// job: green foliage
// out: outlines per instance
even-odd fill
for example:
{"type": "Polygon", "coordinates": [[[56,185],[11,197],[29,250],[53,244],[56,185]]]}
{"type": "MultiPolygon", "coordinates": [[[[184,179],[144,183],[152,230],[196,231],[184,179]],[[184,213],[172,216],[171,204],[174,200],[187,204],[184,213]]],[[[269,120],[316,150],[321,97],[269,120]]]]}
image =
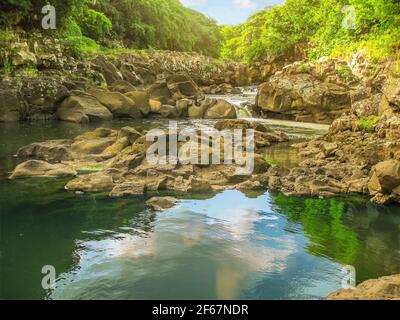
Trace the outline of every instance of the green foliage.
{"type": "Polygon", "coordinates": [[[69,53],[70,54],[75,57],[78,58],[82,57],[87,54],[96,54],[99,50],[99,45],[93,40],[84,36],[70,36],[65,38],[65,44],[69,53]]]}
{"type": "Polygon", "coordinates": [[[269,7],[253,16],[244,24],[237,26],[227,26],[222,28],[221,32],[224,39],[221,52],[222,57],[232,59],[247,61],[261,60],[265,57],[289,54],[295,50],[306,46],[309,59],[314,60],[330,55],[342,57],[348,57],[357,50],[363,50],[371,61],[378,61],[386,58],[399,57],[400,47],[400,3],[396,0],[313,0],[309,1],[297,0],[287,0],[282,6],[269,7]],[[341,24],[349,19],[343,10],[346,5],[352,5],[355,9],[355,28],[346,28],[341,24]]]}
{"type": "MultiPolygon", "coordinates": [[[[48,2],[55,6],[57,15],[57,30],[61,31],[68,37],[74,37],[66,42],[88,42],[83,38],[76,40],[82,35],[103,44],[110,40],[122,41],[127,48],[142,49],[153,48],[180,51],[195,51],[214,57],[219,56],[221,39],[219,28],[215,21],[196,11],[185,8],[179,0],[98,0],[94,3],[90,0],[49,0],[48,2]]],[[[48,0],[2,0],[0,4],[0,24],[12,27],[20,26],[27,30],[41,29],[41,8],[46,4],[48,0]]],[[[80,51],[75,47],[74,52],[80,51]]]]}
{"type": "Polygon", "coordinates": [[[109,18],[108,18],[102,13],[89,8],[85,8],[79,16],[79,25],[83,35],[96,40],[100,40],[109,35],[110,35],[112,27],[112,23],[109,18]]]}
{"type": "Polygon", "coordinates": [[[113,28],[112,31],[115,37],[122,40],[127,47],[131,48],[146,49],[150,48],[180,51],[195,51],[212,56],[218,56],[220,49],[220,36],[219,29],[215,21],[197,12],[183,7],[179,0],[116,0],[112,1],[106,0],[99,0],[97,4],[92,7],[96,10],[103,13],[111,20],[113,28]]]}
{"type": "Polygon", "coordinates": [[[375,131],[375,127],[376,123],[381,119],[378,117],[371,117],[369,118],[361,118],[358,122],[357,124],[360,129],[364,131],[370,132],[374,132],[375,131]]]}
{"type": "Polygon", "coordinates": [[[269,157],[265,157],[264,159],[267,164],[272,165],[277,165],[277,162],[273,159],[269,157]]]}
{"type": "Polygon", "coordinates": [[[338,71],[341,76],[347,81],[349,81],[351,78],[352,74],[350,69],[344,67],[340,67],[338,71]]]}
{"type": "Polygon", "coordinates": [[[68,18],[64,27],[64,30],[63,30],[66,36],[82,36],[82,32],[81,29],[75,20],[71,17],[69,18],[68,18]]]}
{"type": "Polygon", "coordinates": [[[32,66],[28,66],[21,70],[20,73],[23,77],[28,78],[34,78],[38,76],[38,72],[37,68],[32,66]]]}

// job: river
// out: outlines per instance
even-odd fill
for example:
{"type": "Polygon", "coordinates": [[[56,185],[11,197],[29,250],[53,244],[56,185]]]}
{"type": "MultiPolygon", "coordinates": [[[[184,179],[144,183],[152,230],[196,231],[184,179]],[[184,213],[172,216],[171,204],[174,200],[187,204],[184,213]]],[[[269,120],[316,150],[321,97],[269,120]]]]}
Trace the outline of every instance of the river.
{"type": "MultiPolygon", "coordinates": [[[[363,197],[352,196],[323,199],[287,197],[279,193],[265,192],[243,194],[238,191],[180,196],[181,203],[174,208],[161,213],[150,212],[143,204],[152,194],[138,198],[111,199],[103,194],[91,194],[77,195],[63,191],[66,180],[25,180],[11,181],[6,178],[17,162],[12,156],[20,146],[33,142],[51,139],[73,137],[82,132],[95,128],[100,124],[82,125],[48,122],[42,123],[0,124],[0,298],[7,299],[237,299],[320,299],[341,287],[344,278],[343,267],[349,264],[355,268],[357,282],[400,272],[400,208],[392,206],[376,206],[363,197]],[[54,265],[57,276],[56,287],[45,290],[41,287],[42,269],[46,265],[54,265]]],[[[265,120],[273,127],[287,132],[292,138],[290,143],[271,147],[267,155],[282,166],[293,167],[301,160],[290,144],[326,133],[326,127],[275,120],[265,120]]],[[[128,125],[146,127],[167,126],[166,120],[138,121],[117,121],[100,125],[117,128],[128,125]]],[[[213,121],[180,121],[180,126],[207,125],[213,121]]]]}

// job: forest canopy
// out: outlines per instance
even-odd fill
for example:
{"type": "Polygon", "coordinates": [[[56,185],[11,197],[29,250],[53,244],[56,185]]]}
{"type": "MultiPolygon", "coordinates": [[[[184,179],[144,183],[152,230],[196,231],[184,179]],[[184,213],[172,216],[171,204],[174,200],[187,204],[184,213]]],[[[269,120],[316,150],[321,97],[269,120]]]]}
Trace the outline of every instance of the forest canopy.
{"type": "Polygon", "coordinates": [[[378,60],[386,56],[398,55],[400,50],[400,1],[395,0],[287,0],[283,5],[270,7],[250,17],[246,23],[236,26],[224,26],[221,31],[224,40],[221,52],[222,57],[239,60],[250,61],[258,60],[266,56],[272,56],[285,54],[296,46],[306,47],[309,59],[315,59],[328,55],[343,55],[363,49],[372,60],[378,60]]]}
{"type": "Polygon", "coordinates": [[[268,57],[288,54],[299,48],[312,60],[324,56],[336,56],[345,58],[362,49],[370,59],[378,61],[386,57],[398,57],[400,50],[400,0],[286,0],[284,4],[266,8],[250,17],[244,24],[233,26],[218,26],[216,21],[196,11],[184,7],[179,0],[0,0],[0,26],[8,28],[20,27],[26,30],[40,28],[41,8],[48,3],[54,5],[57,11],[57,32],[61,32],[66,41],[74,50],[83,51],[97,50],[99,45],[107,48],[121,46],[133,49],[153,49],[184,51],[194,51],[210,56],[249,62],[262,60],[268,57]],[[350,27],[344,27],[343,23],[348,23],[350,27]]]}
{"type": "Polygon", "coordinates": [[[51,4],[56,8],[57,16],[57,32],[62,32],[68,37],[70,42],[91,44],[91,40],[110,46],[110,39],[122,42],[127,48],[144,49],[150,48],[183,51],[195,51],[215,57],[219,55],[221,40],[220,30],[215,20],[211,19],[200,13],[183,7],[179,0],[52,0],[1,0],[0,5],[0,25],[11,28],[19,26],[26,30],[40,28],[41,10],[44,5],[51,4]]]}

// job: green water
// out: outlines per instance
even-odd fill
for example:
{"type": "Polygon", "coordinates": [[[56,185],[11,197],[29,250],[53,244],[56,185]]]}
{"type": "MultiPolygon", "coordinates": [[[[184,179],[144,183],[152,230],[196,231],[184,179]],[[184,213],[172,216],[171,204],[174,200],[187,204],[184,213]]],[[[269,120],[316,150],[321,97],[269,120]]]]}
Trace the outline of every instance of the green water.
{"type": "MultiPolygon", "coordinates": [[[[141,299],[145,298],[168,299],[180,298],[185,299],[319,299],[340,288],[344,275],[341,268],[346,264],[356,268],[358,282],[385,275],[400,273],[400,207],[374,205],[362,197],[342,197],[330,199],[290,198],[278,193],[254,193],[244,194],[237,191],[227,191],[219,194],[185,195],[178,206],[165,212],[155,214],[144,207],[145,198],[110,199],[105,195],[77,195],[63,191],[66,180],[28,180],[10,181],[5,178],[17,162],[11,157],[19,147],[30,142],[56,138],[72,137],[91,128],[78,125],[62,123],[31,124],[9,125],[0,124],[0,297],[4,299],[141,299]],[[42,277],[41,270],[44,265],[53,265],[57,273],[56,287],[45,291],[41,286],[42,277]]],[[[125,122],[113,122],[113,126],[118,127],[129,124],[125,122]]],[[[283,150],[269,152],[282,158],[283,150]]]]}

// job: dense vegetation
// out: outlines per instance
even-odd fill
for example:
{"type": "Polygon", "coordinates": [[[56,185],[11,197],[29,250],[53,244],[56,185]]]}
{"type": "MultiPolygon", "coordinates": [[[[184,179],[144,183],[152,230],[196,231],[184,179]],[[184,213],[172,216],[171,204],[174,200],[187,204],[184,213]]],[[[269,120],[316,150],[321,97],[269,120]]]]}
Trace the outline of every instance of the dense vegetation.
{"type": "Polygon", "coordinates": [[[57,14],[57,32],[62,32],[66,38],[67,42],[74,48],[96,49],[98,43],[108,47],[112,46],[123,45],[130,48],[141,49],[149,48],[174,50],[179,51],[195,51],[212,56],[219,56],[221,39],[219,29],[215,21],[195,11],[184,8],[178,0],[44,0],[2,0],[0,4],[0,25],[12,28],[19,26],[27,30],[40,28],[41,10],[44,5],[49,3],[55,6],[57,14]]]}
{"type": "Polygon", "coordinates": [[[222,57],[248,61],[257,60],[263,57],[285,54],[292,51],[296,47],[305,48],[309,58],[314,59],[328,55],[345,57],[351,53],[362,49],[371,60],[379,60],[384,57],[398,55],[400,50],[400,2],[395,0],[287,0],[283,5],[270,7],[250,17],[246,23],[238,26],[226,26],[221,29],[224,39],[222,51],[222,57]],[[354,6],[355,11],[348,7],[348,5],[354,6]],[[355,25],[351,20],[353,14],[355,25]],[[347,27],[342,27],[345,22],[347,27]]]}
{"type": "Polygon", "coordinates": [[[216,22],[200,13],[183,7],[178,0],[0,0],[0,26],[12,29],[18,26],[26,30],[40,28],[41,8],[48,2],[57,8],[57,33],[61,33],[74,54],[91,51],[96,52],[101,46],[106,48],[125,47],[136,49],[154,48],[181,51],[196,51],[210,56],[245,61],[253,61],[263,59],[268,56],[282,55],[300,51],[306,53],[311,60],[328,55],[346,58],[356,51],[363,50],[370,59],[378,61],[385,57],[398,56],[400,51],[400,2],[395,0],[287,0],[283,5],[270,7],[251,16],[246,23],[236,26],[217,26],[216,22]],[[354,22],[353,26],[352,10],[343,10],[350,5],[355,9],[354,22]],[[348,27],[343,27],[344,21],[348,27]]]}

